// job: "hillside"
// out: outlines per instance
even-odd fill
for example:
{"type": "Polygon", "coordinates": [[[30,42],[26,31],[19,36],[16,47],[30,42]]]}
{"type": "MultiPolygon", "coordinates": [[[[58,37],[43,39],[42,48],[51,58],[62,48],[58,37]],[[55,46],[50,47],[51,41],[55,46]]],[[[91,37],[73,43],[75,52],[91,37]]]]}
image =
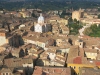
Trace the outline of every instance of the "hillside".
{"type": "MultiPolygon", "coordinates": [[[[32,8],[30,9],[34,8],[38,8],[46,11],[49,10],[59,10],[72,9],[72,7],[75,11],[76,10],[80,8],[95,8],[99,6],[100,6],[100,3],[98,2],[92,2],[91,0],[85,1],[87,0],[71,0],[73,1],[69,0],[71,1],[67,0],[0,0],[0,9],[15,10],[23,8],[32,8]]],[[[97,1],[99,0],[94,0],[97,1]]]]}

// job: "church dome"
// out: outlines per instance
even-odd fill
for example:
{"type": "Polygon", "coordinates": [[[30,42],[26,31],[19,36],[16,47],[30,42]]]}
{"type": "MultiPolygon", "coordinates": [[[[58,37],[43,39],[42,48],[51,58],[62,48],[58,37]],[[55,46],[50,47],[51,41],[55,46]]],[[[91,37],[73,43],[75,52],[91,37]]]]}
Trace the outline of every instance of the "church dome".
{"type": "Polygon", "coordinates": [[[41,13],[38,19],[38,23],[44,23],[44,18],[41,13]]]}

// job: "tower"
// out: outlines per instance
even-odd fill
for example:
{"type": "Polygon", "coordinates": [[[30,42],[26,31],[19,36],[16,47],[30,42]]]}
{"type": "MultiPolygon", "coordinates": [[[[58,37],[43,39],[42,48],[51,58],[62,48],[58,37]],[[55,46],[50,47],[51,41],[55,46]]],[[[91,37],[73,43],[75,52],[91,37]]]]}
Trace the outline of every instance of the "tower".
{"type": "Polygon", "coordinates": [[[85,47],[84,46],[84,44],[83,40],[80,39],[75,41],[75,45],[77,45],[81,48],[85,47]]]}
{"type": "Polygon", "coordinates": [[[73,11],[72,13],[72,17],[73,21],[75,18],[78,22],[80,20],[81,16],[81,15],[80,11],[73,11]]]}
{"type": "Polygon", "coordinates": [[[8,43],[7,34],[8,33],[4,30],[0,30],[0,46],[5,44],[8,43]]]}
{"type": "Polygon", "coordinates": [[[34,30],[36,32],[41,32],[41,34],[43,30],[42,27],[44,24],[44,17],[42,15],[41,13],[38,19],[38,23],[35,25],[34,30]]]}
{"type": "Polygon", "coordinates": [[[37,32],[43,33],[46,32],[51,31],[51,25],[46,24],[43,16],[42,15],[41,13],[38,19],[38,23],[34,26],[34,31],[37,32]]]}
{"type": "Polygon", "coordinates": [[[41,13],[38,19],[38,24],[44,24],[44,18],[41,13]]]}

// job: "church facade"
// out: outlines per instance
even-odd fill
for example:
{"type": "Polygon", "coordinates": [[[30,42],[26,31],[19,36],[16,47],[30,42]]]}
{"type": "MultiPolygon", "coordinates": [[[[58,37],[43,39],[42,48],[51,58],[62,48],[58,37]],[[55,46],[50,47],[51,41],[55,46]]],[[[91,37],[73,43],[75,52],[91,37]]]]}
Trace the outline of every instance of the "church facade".
{"type": "Polygon", "coordinates": [[[52,27],[50,24],[46,24],[44,21],[44,18],[41,13],[38,19],[38,23],[34,26],[34,31],[37,32],[42,33],[51,31],[52,27]]]}

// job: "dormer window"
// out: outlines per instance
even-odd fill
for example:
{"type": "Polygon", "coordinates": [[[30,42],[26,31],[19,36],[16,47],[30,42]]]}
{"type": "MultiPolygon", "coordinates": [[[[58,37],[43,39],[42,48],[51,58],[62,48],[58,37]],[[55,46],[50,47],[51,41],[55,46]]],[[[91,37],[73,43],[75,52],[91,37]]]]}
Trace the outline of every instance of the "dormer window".
{"type": "Polygon", "coordinates": [[[92,46],[92,49],[94,49],[94,46],[92,46]]]}
{"type": "Polygon", "coordinates": [[[2,73],[2,75],[5,75],[5,73],[2,73]]]}
{"type": "Polygon", "coordinates": [[[1,75],[11,75],[11,73],[1,73],[1,75]]]}
{"type": "Polygon", "coordinates": [[[81,46],[81,43],[80,44],[81,46]]]}
{"type": "Polygon", "coordinates": [[[8,73],[5,74],[8,75],[8,73]]]}

